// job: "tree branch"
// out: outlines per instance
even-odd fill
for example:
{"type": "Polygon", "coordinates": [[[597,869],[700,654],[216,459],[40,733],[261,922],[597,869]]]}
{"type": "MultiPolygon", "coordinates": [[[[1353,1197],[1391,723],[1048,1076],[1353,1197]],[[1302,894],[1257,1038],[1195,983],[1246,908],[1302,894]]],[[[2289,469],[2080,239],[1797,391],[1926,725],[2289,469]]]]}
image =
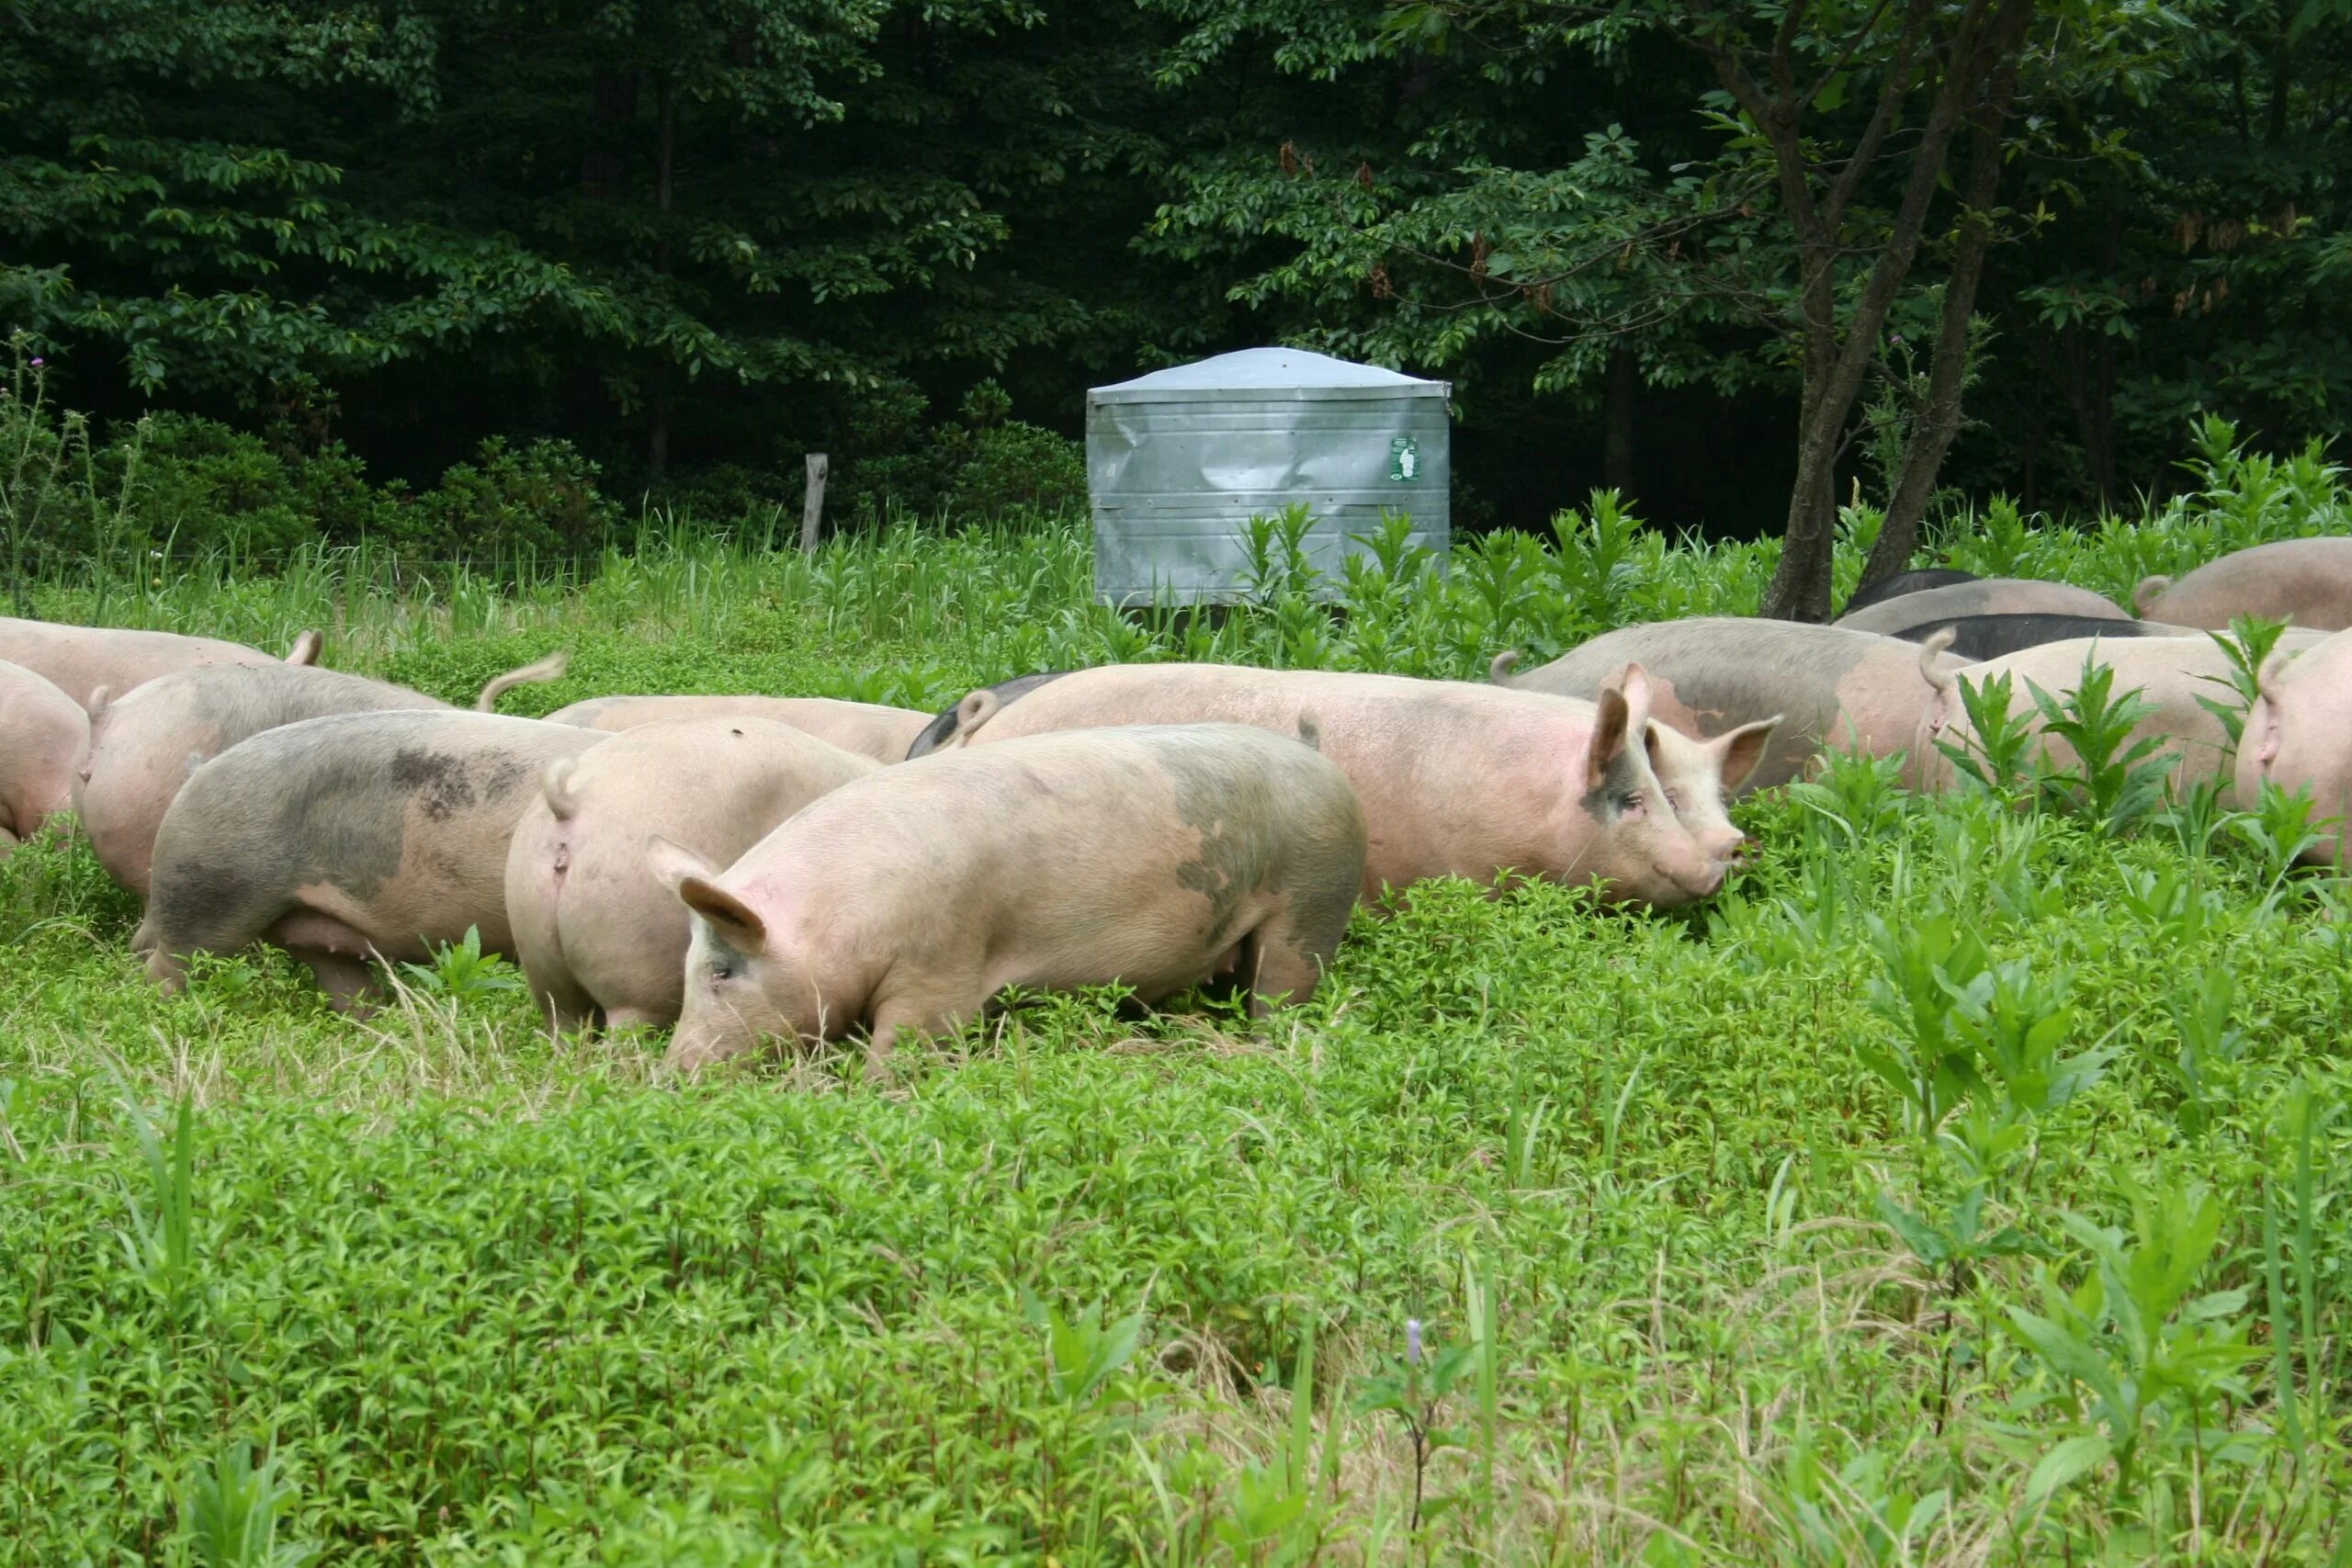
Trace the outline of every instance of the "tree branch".
{"type": "Polygon", "coordinates": [[[1919,43],[1932,19],[1932,0],[1911,0],[1892,61],[1871,118],[1824,202],[1826,219],[1833,228],[1840,225],[1854,196],[1894,124],[1901,105],[1909,96],[1919,43]]]}

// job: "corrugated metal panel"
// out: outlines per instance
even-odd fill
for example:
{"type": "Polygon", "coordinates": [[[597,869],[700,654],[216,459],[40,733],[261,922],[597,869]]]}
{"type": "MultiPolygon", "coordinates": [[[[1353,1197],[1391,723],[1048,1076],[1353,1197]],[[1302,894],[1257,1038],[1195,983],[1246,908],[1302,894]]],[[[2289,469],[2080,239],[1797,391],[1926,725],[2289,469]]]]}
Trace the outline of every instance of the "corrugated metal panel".
{"type": "Polygon", "coordinates": [[[1089,392],[1088,456],[1095,534],[1097,594],[1107,602],[1195,604],[1231,601],[1245,592],[1247,521],[1303,503],[1316,519],[1305,550],[1333,587],[1344,556],[1362,549],[1347,536],[1375,531],[1385,510],[1410,512],[1415,543],[1442,554],[1450,541],[1449,385],[1295,350],[1261,349],[1223,355],[1089,392]]]}

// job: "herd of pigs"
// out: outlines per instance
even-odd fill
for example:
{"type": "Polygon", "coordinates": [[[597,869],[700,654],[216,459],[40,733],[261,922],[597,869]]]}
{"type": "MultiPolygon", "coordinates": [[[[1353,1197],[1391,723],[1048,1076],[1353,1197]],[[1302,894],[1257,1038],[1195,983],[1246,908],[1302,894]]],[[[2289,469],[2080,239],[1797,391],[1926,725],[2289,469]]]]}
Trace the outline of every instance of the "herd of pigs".
{"type": "Polygon", "coordinates": [[[1959,678],[2071,693],[2092,657],[2150,705],[2138,733],[2165,737],[2181,782],[2211,779],[2246,803],[2266,779],[2314,791],[2324,818],[2343,817],[2352,761],[2352,537],[2266,544],[2139,588],[2139,616],[2068,584],[1925,570],[1874,584],[1833,626],[1713,617],[1627,626],[1521,675],[1503,653],[1487,683],[1201,664],[1125,665],[1029,676],[972,693],[942,715],[816,697],[611,695],[528,720],[491,712],[502,691],[563,673],[562,655],[496,678],[469,713],[409,689],[316,666],[321,638],[306,632],[287,658],[203,637],[0,619],[0,853],[69,807],[106,870],[147,904],[133,942],[157,983],[182,985],[189,954],[272,943],[298,956],[339,1003],[362,1004],[391,960],[423,960],[468,931],[519,961],[551,1024],[675,1025],[668,1062],[686,1070],[771,1043],[865,1037],[870,1071],[900,1036],[950,1032],[1002,990],[1121,984],[1148,1002],[1206,981],[1239,987],[1255,1013],[1314,992],[1357,904],[1440,875],[1590,883],[1613,901],[1670,908],[1713,896],[1745,852],[1725,798],[1798,777],[1825,746],[1900,757],[1915,788],[1951,786],[1950,747],[1973,739],[1959,678]],[[2205,704],[2230,672],[2225,627],[2243,614],[2288,620],[2235,752],[2205,704]]]}

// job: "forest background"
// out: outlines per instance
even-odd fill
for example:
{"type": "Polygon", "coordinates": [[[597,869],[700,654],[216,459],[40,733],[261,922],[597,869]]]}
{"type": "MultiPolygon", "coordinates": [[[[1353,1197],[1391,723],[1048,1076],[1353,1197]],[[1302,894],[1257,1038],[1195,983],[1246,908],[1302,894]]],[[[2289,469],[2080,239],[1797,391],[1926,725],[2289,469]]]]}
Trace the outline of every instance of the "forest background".
{"type": "MultiPolygon", "coordinates": [[[[2341,175],[2352,140],[2352,6],[2344,0],[1631,0],[1603,7],[1526,0],[387,0],[311,6],[175,0],[0,4],[0,318],[54,378],[46,394],[93,414],[97,463],[144,462],[166,544],[270,552],[314,534],[403,541],[428,554],[585,546],[648,496],[720,524],[798,500],[804,452],[832,455],[834,514],[1065,506],[1082,497],[1083,390],[1163,364],[1278,341],[1451,378],[1456,390],[1456,525],[1532,527],[1604,483],[1665,525],[1791,540],[1766,608],[1821,615],[1836,509],[1860,488],[1886,516],[1885,570],[1939,513],[2003,491],[2030,512],[2082,514],[2170,491],[2209,412],[2270,450],[2334,440],[2352,389],[2352,232],[2341,175]],[[119,432],[157,410],[132,455],[119,432]]],[[[16,556],[92,545],[54,532],[9,542],[16,556]]]]}

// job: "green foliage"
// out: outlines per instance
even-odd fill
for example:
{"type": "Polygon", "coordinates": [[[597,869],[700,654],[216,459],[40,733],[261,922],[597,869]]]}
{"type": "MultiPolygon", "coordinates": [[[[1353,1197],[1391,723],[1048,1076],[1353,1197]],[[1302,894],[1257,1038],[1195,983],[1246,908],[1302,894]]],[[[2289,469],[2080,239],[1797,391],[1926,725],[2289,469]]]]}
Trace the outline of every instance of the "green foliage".
{"type": "Polygon", "coordinates": [[[443,943],[429,964],[404,963],[400,965],[409,984],[426,994],[447,998],[463,1006],[505,992],[520,992],[524,987],[523,979],[513,964],[497,953],[483,954],[479,928],[469,925],[461,942],[443,943]]]}
{"type": "MultiPolygon", "coordinates": [[[[718,1084],[657,1083],[644,1040],[550,1034],[479,940],[449,946],[373,1018],[335,1012],[292,961],[266,952],[209,961],[166,998],[126,948],[140,914],[70,835],[43,835],[0,863],[0,1537],[28,1561],[1918,1561],[1998,1539],[2021,1560],[2326,1561],[2352,1508],[2337,1219],[2352,1193],[2341,1052],[2352,1021],[2346,897],[2332,876],[2279,897],[2278,858],[2239,833],[2109,832],[2107,818],[1965,792],[1922,800],[1871,759],[1840,759],[1804,787],[1741,803],[1758,858],[1702,916],[1634,916],[1566,888],[1424,884],[1403,907],[1359,919],[1315,1002],[1249,1031],[1196,998],[1138,1018],[1104,995],[1028,998],[956,1040],[910,1047],[880,1087],[778,1062],[718,1084]]],[[[880,529],[804,556],[662,521],[569,571],[498,581],[464,563],[424,575],[377,547],[306,548],[266,580],[206,557],[134,583],[58,573],[32,585],[44,614],[116,617],[279,644],[304,624],[330,627],[329,660],[454,696],[560,639],[572,673],[513,697],[527,712],[606,691],[766,689],[943,705],[981,681],[1116,657],[1321,661],[1476,677],[1498,640],[1561,647],[1601,622],[1752,606],[1770,547],[1674,547],[1600,496],[1542,547],[1506,538],[1420,557],[1394,522],[1334,581],[1291,581],[1283,519],[1264,525],[1265,593],[1224,617],[1121,616],[1093,604],[1084,529],[1071,521],[880,529]]],[[[2140,569],[2095,553],[2104,529],[2070,542],[2100,583],[2140,569]]],[[[2208,520],[2162,508],[2144,545],[2208,520]]]]}

